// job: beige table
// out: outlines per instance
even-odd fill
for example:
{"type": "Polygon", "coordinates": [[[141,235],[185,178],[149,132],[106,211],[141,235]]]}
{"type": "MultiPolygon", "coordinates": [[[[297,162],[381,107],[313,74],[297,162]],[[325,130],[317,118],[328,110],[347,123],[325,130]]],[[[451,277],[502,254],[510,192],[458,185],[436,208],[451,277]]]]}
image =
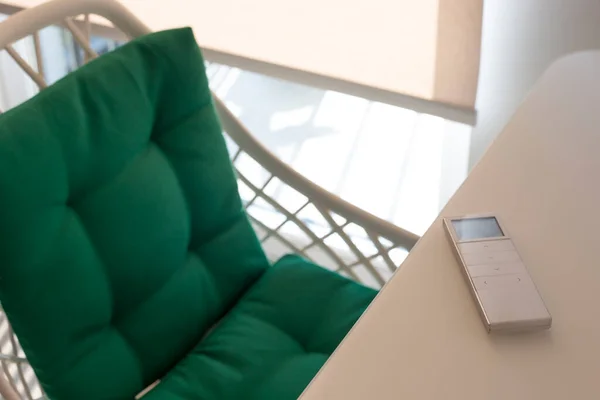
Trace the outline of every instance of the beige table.
{"type": "Polygon", "coordinates": [[[600,51],[571,56],[556,63],[544,76],[509,124],[442,212],[446,216],[494,211],[502,217],[554,319],[552,330],[540,333],[493,337],[485,331],[438,219],[415,247],[400,270],[394,276],[302,396],[302,400],[406,399],[411,400],[600,400],[600,107],[600,51]]]}
{"type": "MultiPolygon", "coordinates": [[[[373,0],[350,3],[344,0],[315,0],[293,1],[271,0],[119,0],[154,31],[183,26],[192,26],[198,42],[209,60],[289,80],[413,109],[468,123],[475,122],[474,105],[479,67],[482,9],[482,0],[373,0]]],[[[8,6],[18,9],[35,6],[48,0],[0,0],[0,12],[8,6]]]]}

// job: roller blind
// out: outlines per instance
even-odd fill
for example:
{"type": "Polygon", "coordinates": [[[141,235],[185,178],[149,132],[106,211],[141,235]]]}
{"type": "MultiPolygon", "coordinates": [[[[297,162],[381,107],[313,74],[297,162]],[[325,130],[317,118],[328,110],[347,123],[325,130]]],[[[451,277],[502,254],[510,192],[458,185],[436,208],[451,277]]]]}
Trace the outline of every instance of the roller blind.
{"type": "MultiPolygon", "coordinates": [[[[344,0],[308,0],[298,1],[266,0],[120,0],[152,29],[157,30],[186,25],[193,26],[198,43],[204,48],[208,59],[298,82],[348,93],[472,124],[476,120],[475,101],[479,67],[482,11],[482,0],[359,0],[352,2],[344,0]]],[[[12,0],[5,2],[25,8],[42,2],[38,0],[12,0]]]]}

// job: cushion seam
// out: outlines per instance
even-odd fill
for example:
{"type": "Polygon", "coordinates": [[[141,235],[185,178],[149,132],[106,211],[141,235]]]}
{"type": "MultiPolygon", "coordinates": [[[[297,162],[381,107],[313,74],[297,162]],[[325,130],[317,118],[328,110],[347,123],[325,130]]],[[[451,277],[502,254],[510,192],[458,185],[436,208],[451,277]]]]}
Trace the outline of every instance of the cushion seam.
{"type": "Polygon", "coordinates": [[[178,173],[166,152],[156,143],[152,141],[149,142],[154,144],[154,145],[166,161],[168,166],[172,171],[177,183],[178,188],[181,193],[185,203],[188,225],[188,234],[186,250],[191,242],[192,232],[192,226],[191,222],[192,220],[192,216],[191,205],[186,192],[180,178],[178,173]]]}
{"type": "Polygon", "coordinates": [[[241,314],[248,318],[273,328],[284,335],[290,339],[298,346],[301,352],[297,354],[304,354],[309,353],[303,345],[294,337],[288,332],[274,323],[265,320],[255,316],[249,313],[243,312],[241,314]]]}
{"type": "Polygon", "coordinates": [[[201,252],[202,248],[228,231],[239,222],[240,218],[246,217],[246,210],[240,209],[237,214],[233,215],[225,224],[223,224],[217,229],[204,235],[199,240],[200,244],[192,247],[191,239],[190,242],[190,251],[194,252],[196,255],[202,259],[202,257],[199,253],[201,252]]]}
{"type": "Polygon", "coordinates": [[[119,328],[119,324],[123,321],[129,316],[134,313],[144,304],[150,299],[154,297],[158,293],[164,289],[185,266],[185,264],[178,268],[159,286],[153,291],[150,296],[147,296],[142,300],[129,309],[127,313],[122,315],[117,319],[113,319],[110,323],[121,332],[119,328]]]}
{"type": "Polygon", "coordinates": [[[153,126],[150,139],[151,142],[153,137],[155,137],[155,133],[158,128],[160,131],[160,135],[154,140],[160,140],[160,137],[170,134],[177,127],[193,117],[194,115],[203,111],[207,108],[212,105],[212,99],[207,102],[201,104],[196,107],[190,112],[182,116],[167,126],[163,127],[159,127],[153,126]]]}
{"type": "MultiPolygon", "coordinates": [[[[152,136],[154,136],[154,131],[158,128],[162,131],[166,132],[161,134],[168,133],[175,127],[192,116],[197,112],[201,111],[212,104],[212,93],[209,88],[209,97],[208,101],[202,103],[195,107],[194,110],[189,113],[184,115],[168,125],[163,127],[159,127],[153,126],[152,131],[152,136]]],[[[176,69],[171,62],[171,57],[163,52],[161,49],[154,46],[150,43],[140,43],[141,47],[143,47],[157,55],[157,58],[163,65],[168,64],[167,68],[171,69],[176,69]]]]}
{"type": "Polygon", "coordinates": [[[108,185],[110,183],[114,181],[120,176],[135,162],[148,151],[148,146],[144,146],[132,157],[128,161],[124,163],[123,167],[116,172],[116,173],[109,176],[97,184],[90,190],[86,192],[80,193],[76,196],[73,196],[73,193],[69,190],[67,202],[71,205],[72,209],[75,204],[85,200],[88,196],[94,193],[108,185]]]}
{"type": "Polygon", "coordinates": [[[82,217],[73,206],[67,206],[66,208],[71,210],[76,217],[80,224],[82,229],[84,232],[96,256],[99,259],[104,277],[107,281],[107,285],[110,290],[111,309],[109,325],[114,317],[115,297],[114,288],[112,282],[109,278],[108,266],[91,235],[89,230],[82,217]]]}

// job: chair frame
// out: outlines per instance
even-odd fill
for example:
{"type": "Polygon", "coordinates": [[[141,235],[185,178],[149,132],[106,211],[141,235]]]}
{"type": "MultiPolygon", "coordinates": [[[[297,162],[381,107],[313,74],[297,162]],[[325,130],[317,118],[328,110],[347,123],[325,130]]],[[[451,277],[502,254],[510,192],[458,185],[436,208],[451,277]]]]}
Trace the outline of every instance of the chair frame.
{"type": "MultiPolygon", "coordinates": [[[[268,226],[250,214],[251,221],[255,227],[265,232],[262,242],[275,237],[289,250],[300,254],[310,259],[308,249],[316,247],[334,261],[337,271],[358,281],[364,280],[354,271],[356,266],[362,265],[379,287],[387,281],[374,265],[373,260],[381,259],[391,275],[399,266],[390,258],[390,252],[395,249],[411,249],[418,240],[418,236],[389,222],[374,216],[316,185],[275,156],[250,133],[217,96],[213,92],[214,103],[225,133],[239,147],[232,157],[239,181],[253,190],[253,197],[245,203],[246,210],[259,198],[283,216],[284,220],[275,227],[268,226]],[[289,210],[268,194],[266,188],[275,179],[293,189],[306,198],[305,204],[295,210],[289,210]],[[255,160],[268,174],[266,182],[259,184],[252,183],[235,164],[242,153],[255,160]],[[314,207],[328,226],[328,233],[324,235],[317,234],[298,214],[308,206],[314,207]],[[311,240],[310,245],[298,246],[282,232],[282,227],[289,223],[293,224],[311,240]],[[374,252],[367,254],[355,242],[354,237],[345,230],[350,224],[359,225],[365,232],[363,239],[368,239],[374,252]],[[326,243],[328,236],[337,235],[345,244],[354,261],[350,261],[326,243]]],[[[84,52],[86,60],[97,57],[89,42],[90,15],[97,15],[106,19],[129,38],[134,38],[153,32],[122,5],[114,0],[53,0],[46,3],[16,13],[0,24],[0,49],[4,49],[41,90],[47,86],[41,64],[38,31],[50,25],[61,25],[68,29],[84,52]],[[29,36],[33,36],[38,66],[31,67],[12,47],[12,43],[29,36]],[[83,19],[73,19],[82,15],[83,19]]],[[[9,400],[16,400],[22,398],[33,399],[23,372],[25,368],[30,368],[7,321],[12,352],[9,356],[0,354],[0,364],[4,373],[0,375],[0,395],[9,400]],[[12,374],[7,365],[12,365],[12,374]]]]}

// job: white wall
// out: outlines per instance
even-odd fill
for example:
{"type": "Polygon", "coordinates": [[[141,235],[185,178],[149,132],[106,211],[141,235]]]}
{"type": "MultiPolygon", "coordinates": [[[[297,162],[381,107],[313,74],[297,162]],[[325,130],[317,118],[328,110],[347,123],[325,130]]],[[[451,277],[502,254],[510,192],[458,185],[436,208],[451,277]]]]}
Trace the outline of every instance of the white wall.
{"type": "Polygon", "coordinates": [[[563,55],[573,52],[593,48],[600,48],[600,0],[484,0],[483,28],[481,62],[477,103],[478,113],[478,123],[473,131],[470,158],[470,167],[476,163],[489,145],[506,124],[526,94],[546,68],[555,60],[563,55]]]}

